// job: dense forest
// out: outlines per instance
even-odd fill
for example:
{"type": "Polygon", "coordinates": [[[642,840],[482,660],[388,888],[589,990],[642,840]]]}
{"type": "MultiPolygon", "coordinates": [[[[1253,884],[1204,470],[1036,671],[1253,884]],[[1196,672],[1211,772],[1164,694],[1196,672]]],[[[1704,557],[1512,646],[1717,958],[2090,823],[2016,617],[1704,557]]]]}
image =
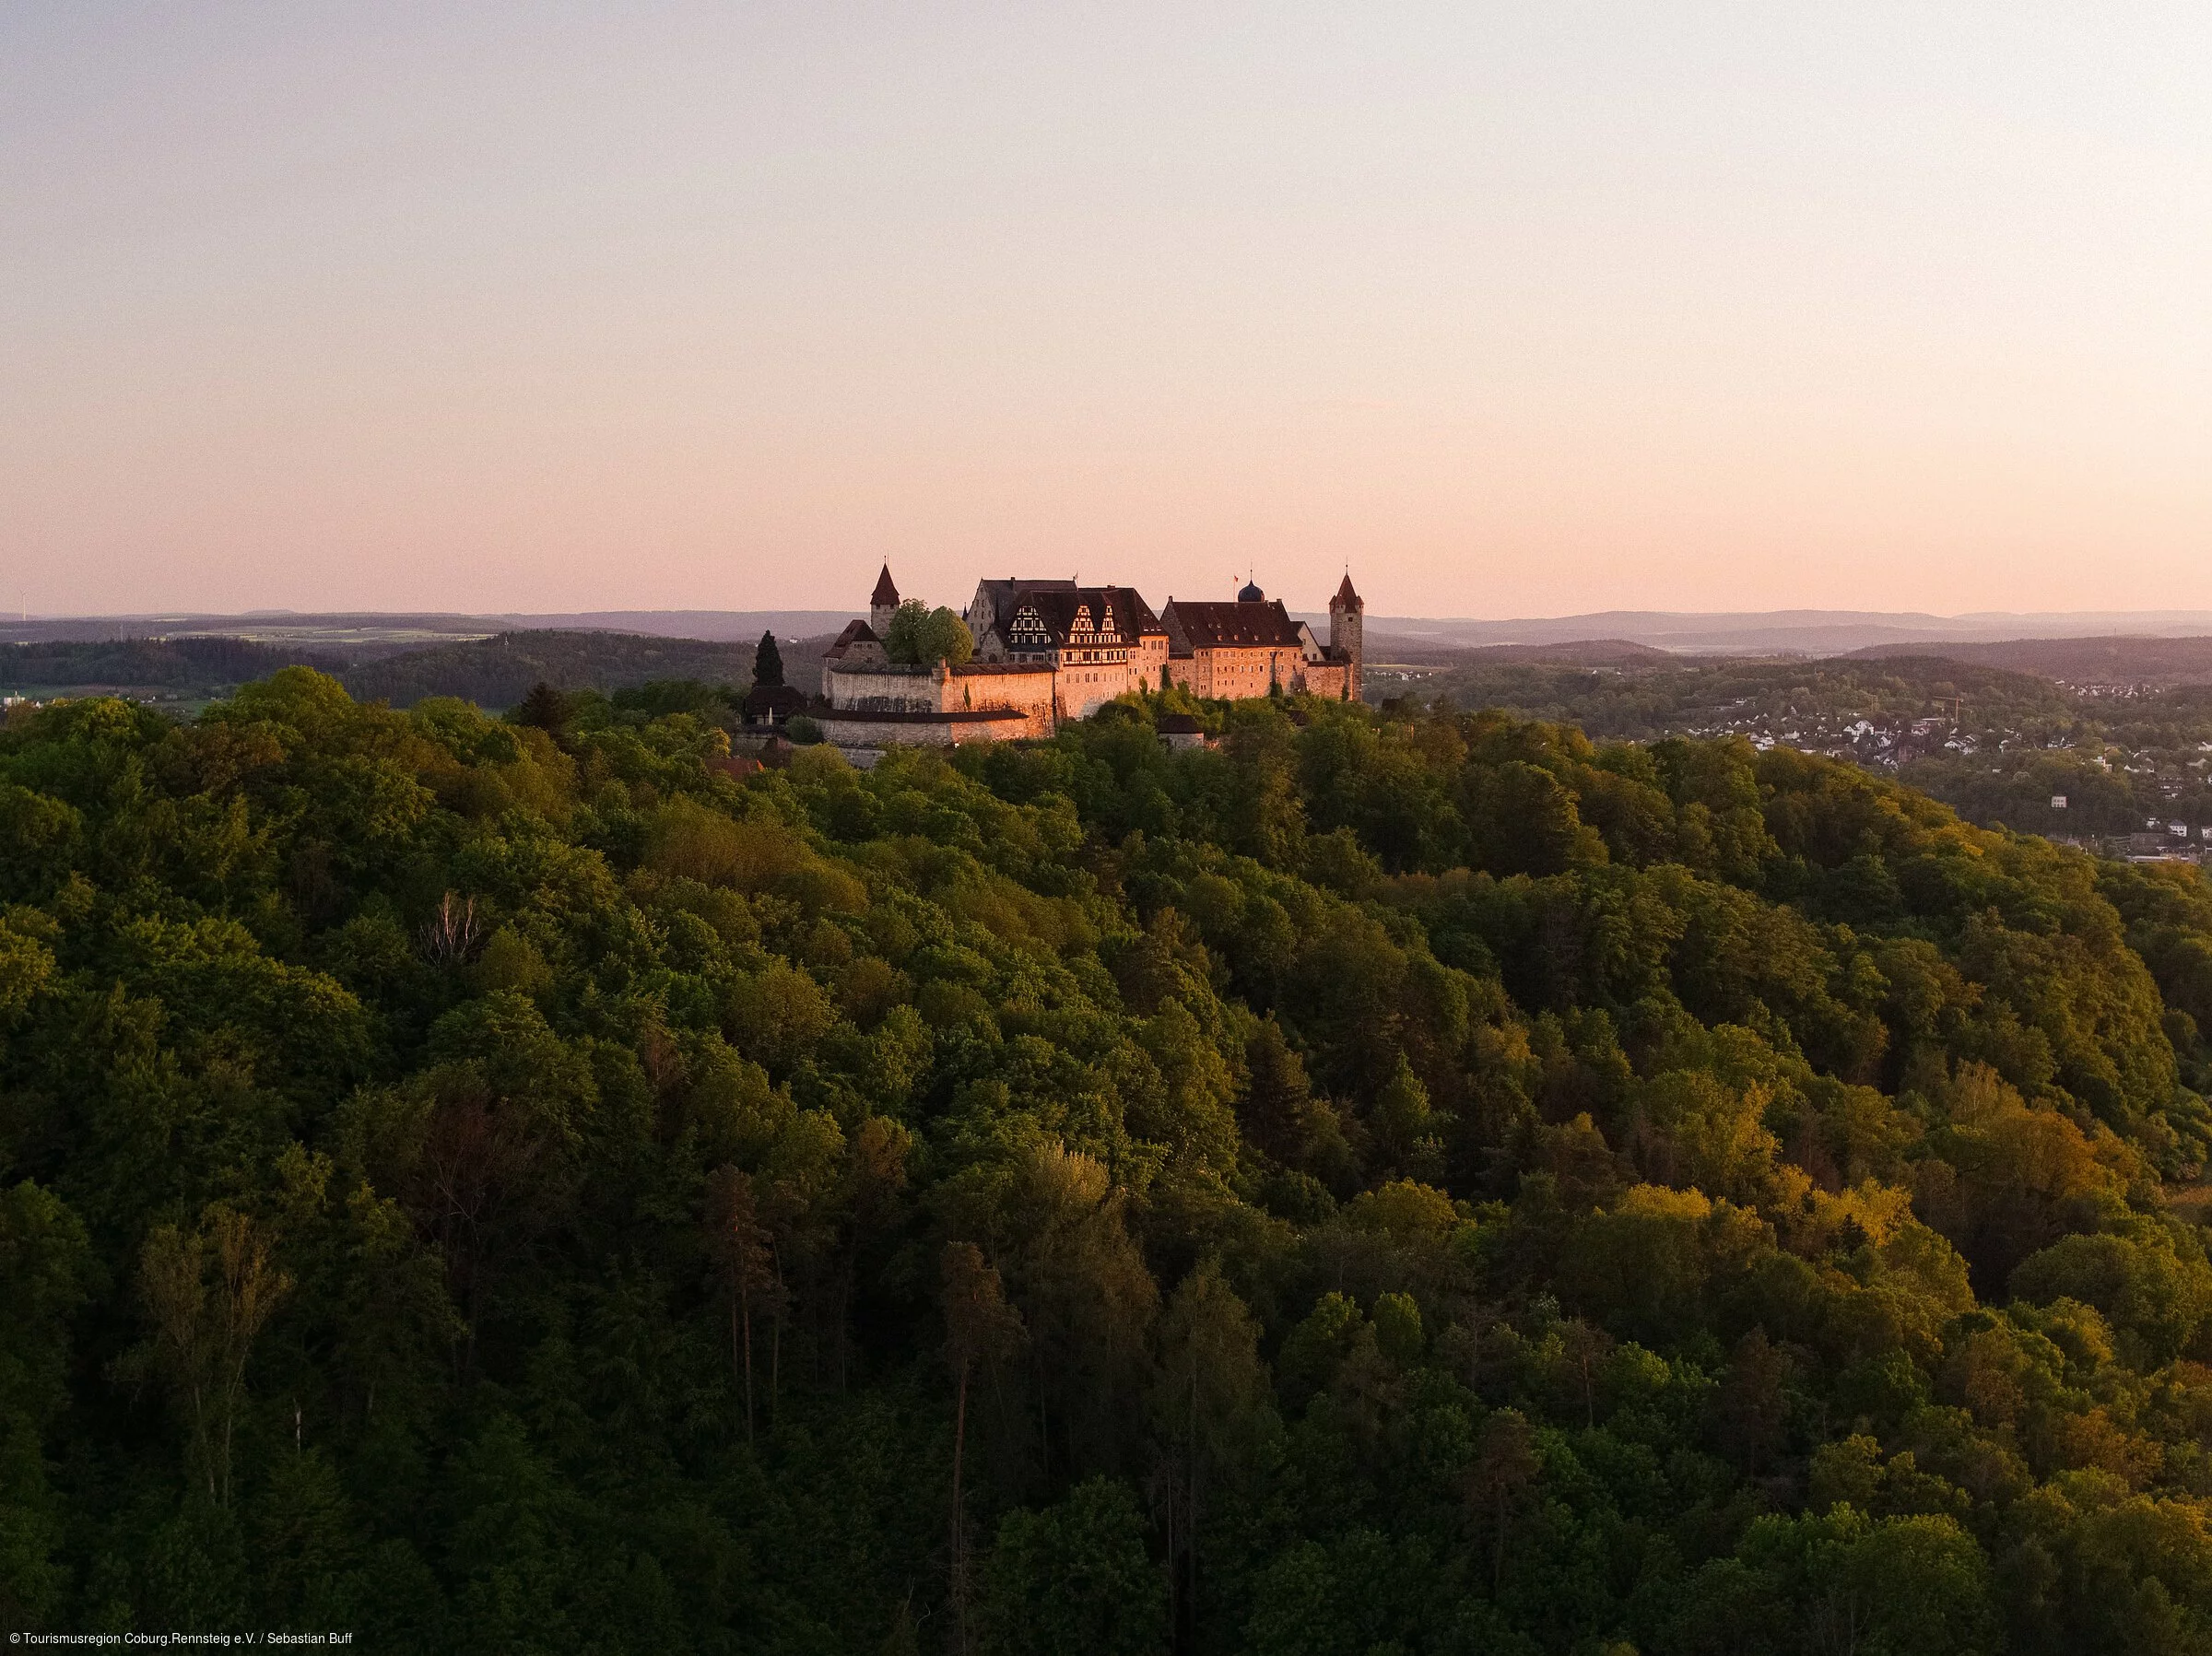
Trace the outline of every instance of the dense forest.
{"type": "Polygon", "coordinates": [[[2212,895],[2194,870],[2134,868],[1994,830],[1848,766],[1729,740],[1619,745],[1499,714],[1259,701],[1199,709],[1219,745],[1169,753],[1135,700],[1038,745],[891,754],[862,774],[823,746],[739,778],[724,733],[674,693],[498,721],[451,699],[394,711],[294,667],[181,724],[113,699],[56,705],[0,733],[0,1608],[9,1629],[347,1629],[369,1650],[1337,1653],[2212,1651],[2212,1285],[2195,1187],[2212,1136],[2212,895]]]}

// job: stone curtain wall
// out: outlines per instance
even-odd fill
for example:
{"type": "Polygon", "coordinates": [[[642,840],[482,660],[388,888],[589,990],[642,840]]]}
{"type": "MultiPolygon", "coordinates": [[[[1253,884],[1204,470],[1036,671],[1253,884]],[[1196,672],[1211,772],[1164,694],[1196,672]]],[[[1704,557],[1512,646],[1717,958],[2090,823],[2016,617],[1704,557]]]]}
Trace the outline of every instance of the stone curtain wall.
{"type": "Polygon", "coordinates": [[[878,664],[840,668],[830,674],[832,708],[852,712],[979,713],[1004,709],[1024,724],[1018,734],[1046,737],[1053,732],[1055,678],[1051,667],[971,664],[957,670],[878,664]]]}
{"type": "Polygon", "coordinates": [[[825,738],[838,747],[939,746],[980,741],[1006,741],[1039,735],[1031,717],[1018,711],[1006,710],[982,713],[900,714],[856,710],[835,711],[818,718],[825,738]]]}

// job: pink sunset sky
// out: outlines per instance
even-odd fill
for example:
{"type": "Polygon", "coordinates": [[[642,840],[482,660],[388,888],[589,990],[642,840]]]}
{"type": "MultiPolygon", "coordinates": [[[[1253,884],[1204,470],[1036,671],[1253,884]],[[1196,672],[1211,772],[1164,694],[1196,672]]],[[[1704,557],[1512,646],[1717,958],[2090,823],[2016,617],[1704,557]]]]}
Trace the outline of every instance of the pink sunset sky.
{"type": "Polygon", "coordinates": [[[53,614],[262,607],[500,610],[852,607],[888,555],[908,593],[958,603],[980,573],[1078,573],[1165,593],[1223,594],[1247,567],[1294,605],[1317,608],[1347,564],[1377,614],[1507,617],[1618,608],[2212,608],[2212,11],[2201,6],[1118,4],[113,4],[17,0],[0,26],[0,608],[53,614]]]}

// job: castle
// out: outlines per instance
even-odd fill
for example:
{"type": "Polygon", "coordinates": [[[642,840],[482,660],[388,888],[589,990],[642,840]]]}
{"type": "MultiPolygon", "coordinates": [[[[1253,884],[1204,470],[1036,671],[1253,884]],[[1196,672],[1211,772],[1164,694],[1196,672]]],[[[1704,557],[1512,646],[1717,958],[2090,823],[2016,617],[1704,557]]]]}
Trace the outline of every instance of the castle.
{"type": "Polygon", "coordinates": [[[1363,605],[1347,575],[1328,605],[1328,642],[1251,582],[1230,602],[1169,601],[1158,614],[1132,587],[1080,585],[1073,580],[983,579],[962,615],[976,645],[973,659],[959,665],[893,663],[883,644],[901,599],[886,563],[871,596],[868,619],[849,622],[823,660],[822,691],[830,711],[817,716],[831,740],[843,746],[930,744],[1049,735],[1059,720],[1086,717],[1124,693],[1181,685],[1200,698],[1234,699],[1298,693],[1353,701],[1362,697],[1363,605]]]}

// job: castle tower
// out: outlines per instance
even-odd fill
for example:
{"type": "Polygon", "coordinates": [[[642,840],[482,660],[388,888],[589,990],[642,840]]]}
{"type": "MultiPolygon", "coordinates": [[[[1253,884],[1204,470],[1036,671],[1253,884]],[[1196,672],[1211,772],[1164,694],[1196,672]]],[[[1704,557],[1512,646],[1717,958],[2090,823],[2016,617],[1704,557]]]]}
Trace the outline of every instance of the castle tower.
{"type": "Polygon", "coordinates": [[[1349,581],[1348,569],[1336,593],[1329,603],[1329,651],[1332,655],[1342,654],[1349,663],[1347,700],[1363,700],[1362,667],[1364,605],[1349,581]]]}
{"type": "Polygon", "coordinates": [[[879,640],[885,636],[890,622],[900,604],[900,593],[889,573],[887,559],[870,599],[870,628],[879,640]]]}

